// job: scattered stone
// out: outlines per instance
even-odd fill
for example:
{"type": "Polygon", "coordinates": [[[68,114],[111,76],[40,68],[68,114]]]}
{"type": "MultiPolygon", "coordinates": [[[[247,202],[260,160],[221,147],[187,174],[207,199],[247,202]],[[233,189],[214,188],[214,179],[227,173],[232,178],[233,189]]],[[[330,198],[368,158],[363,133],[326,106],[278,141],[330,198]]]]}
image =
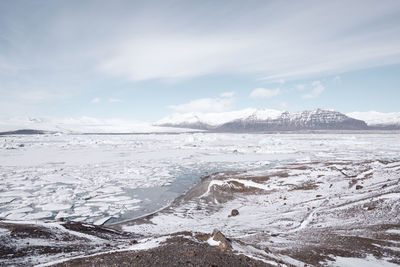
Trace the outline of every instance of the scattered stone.
{"type": "Polygon", "coordinates": [[[202,241],[206,242],[210,237],[211,239],[211,235],[209,234],[207,234],[199,233],[195,235],[195,238],[201,241],[202,241]]]}
{"type": "Polygon", "coordinates": [[[323,196],[319,194],[315,196],[318,198],[323,196]]]}
{"type": "Polygon", "coordinates": [[[359,190],[363,188],[364,187],[360,185],[356,185],[356,190],[359,190]]]}
{"type": "Polygon", "coordinates": [[[231,216],[235,216],[239,215],[239,211],[237,209],[233,209],[231,212],[231,216]]]}
{"type": "Polygon", "coordinates": [[[231,243],[219,230],[215,229],[214,230],[212,234],[213,240],[218,242],[220,243],[218,247],[222,250],[231,250],[232,248],[231,243]]]}

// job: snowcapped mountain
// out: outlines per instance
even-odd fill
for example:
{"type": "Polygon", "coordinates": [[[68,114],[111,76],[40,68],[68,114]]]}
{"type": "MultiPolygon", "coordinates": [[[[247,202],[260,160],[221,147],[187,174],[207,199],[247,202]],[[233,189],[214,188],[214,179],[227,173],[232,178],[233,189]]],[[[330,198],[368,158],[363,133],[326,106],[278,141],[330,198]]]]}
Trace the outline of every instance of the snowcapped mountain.
{"type": "Polygon", "coordinates": [[[236,111],[215,113],[202,113],[198,112],[188,113],[176,113],[166,117],[156,122],[154,125],[160,126],[185,128],[200,129],[212,130],[222,125],[233,121],[246,119],[250,117],[254,119],[262,120],[278,118],[283,112],[281,111],[269,109],[259,109],[249,108],[245,109],[236,111]]]}
{"type": "Polygon", "coordinates": [[[278,117],[261,119],[251,116],[245,119],[238,120],[227,123],[220,126],[215,130],[219,131],[248,132],[277,131],[315,130],[363,130],[368,128],[365,122],[351,118],[339,112],[334,111],[317,109],[312,111],[306,111],[295,113],[284,112],[278,117]]]}
{"type": "Polygon", "coordinates": [[[221,132],[251,132],[274,131],[313,130],[363,130],[368,128],[367,124],[363,121],[351,118],[339,112],[328,110],[317,109],[317,110],[294,113],[263,109],[259,110],[255,109],[245,109],[245,110],[223,113],[209,113],[203,114],[199,113],[179,114],[175,114],[158,121],[157,125],[161,126],[180,127],[211,130],[221,132]]]}
{"type": "Polygon", "coordinates": [[[365,121],[369,127],[377,129],[400,129],[400,112],[385,113],[373,111],[368,111],[370,112],[354,112],[346,114],[349,117],[365,121]]]}

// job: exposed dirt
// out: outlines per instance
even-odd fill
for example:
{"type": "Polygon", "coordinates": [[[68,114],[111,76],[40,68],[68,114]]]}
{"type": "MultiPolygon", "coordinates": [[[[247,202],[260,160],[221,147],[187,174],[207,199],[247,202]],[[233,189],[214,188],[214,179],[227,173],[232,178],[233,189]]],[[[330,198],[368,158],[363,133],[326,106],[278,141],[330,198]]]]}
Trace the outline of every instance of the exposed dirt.
{"type": "Polygon", "coordinates": [[[39,257],[42,255],[48,257],[59,257],[63,255],[73,255],[77,254],[111,250],[122,244],[128,244],[134,242],[138,236],[130,233],[124,233],[102,227],[73,222],[60,223],[58,228],[53,226],[54,222],[49,224],[21,223],[16,223],[5,221],[0,221],[0,228],[7,230],[0,235],[0,266],[15,265],[32,265],[36,263],[34,260],[30,260],[31,257],[39,257]]]}
{"type": "Polygon", "coordinates": [[[243,255],[237,255],[230,251],[222,251],[216,247],[212,247],[205,243],[201,243],[189,240],[190,239],[179,237],[175,237],[168,240],[160,246],[149,250],[109,253],[92,257],[82,258],[55,265],[61,267],[88,266],[163,266],[203,266],[207,267],[228,266],[263,266],[274,266],[250,258],[243,255]]]}

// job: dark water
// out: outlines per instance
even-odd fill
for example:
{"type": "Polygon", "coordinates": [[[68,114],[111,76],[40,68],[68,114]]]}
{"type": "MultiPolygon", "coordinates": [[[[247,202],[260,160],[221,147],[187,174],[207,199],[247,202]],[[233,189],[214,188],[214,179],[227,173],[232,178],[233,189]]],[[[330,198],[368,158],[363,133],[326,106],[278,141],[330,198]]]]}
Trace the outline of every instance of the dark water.
{"type": "MultiPolygon", "coordinates": [[[[183,195],[200,181],[201,178],[211,174],[224,172],[243,171],[243,169],[237,168],[233,168],[227,169],[222,166],[207,166],[209,167],[195,172],[184,172],[184,174],[178,176],[170,185],[157,187],[145,188],[125,189],[125,192],[130,196],[136,199],[140,199],[142,202],[138,203],[140,209],[128,211],[118,218],[112,218],[105,223],[107,225],[118,223],[142,217],[146,215],[151,214],[168,206],[177,198],[183,195]]],[[[257,168],[252,170],[272,168],[276,166],[277,162],[257,168]]]]}

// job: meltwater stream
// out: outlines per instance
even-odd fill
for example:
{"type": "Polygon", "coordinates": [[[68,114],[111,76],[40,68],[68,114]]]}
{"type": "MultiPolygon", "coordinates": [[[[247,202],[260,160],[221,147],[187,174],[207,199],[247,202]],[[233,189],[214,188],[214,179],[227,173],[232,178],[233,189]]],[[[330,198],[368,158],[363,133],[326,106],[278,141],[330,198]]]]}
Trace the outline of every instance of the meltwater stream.
{"type": "Polygon", "coordinates": [[[142,216],[166,206],[197,183],[201,177],[216,172],[270,168],[277,164],[293,161],[306,161],[315,160],[322,161],[343,160],[400,159],[400,134],[228,134],[206,133],[186,133],[182,134],[114,135],[68,135],[64,134],[44,135],[0,136],[0,218],[14,220],[35,220],[63,218],[70,220],[101,224],[118,222],[142,216]]]}

